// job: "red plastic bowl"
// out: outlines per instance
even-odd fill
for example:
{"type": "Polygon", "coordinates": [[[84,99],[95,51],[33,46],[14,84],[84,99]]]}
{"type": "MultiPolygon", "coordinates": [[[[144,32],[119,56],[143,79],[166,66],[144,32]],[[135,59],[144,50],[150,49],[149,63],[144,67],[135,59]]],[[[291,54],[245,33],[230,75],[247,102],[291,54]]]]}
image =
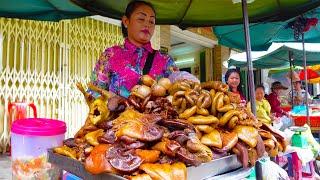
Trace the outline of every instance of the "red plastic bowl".
{"type": "Polygon", "coordinates": [[[288,112],[291,111],[292,107],[290,106],[283,106],[281,107],[284,111],[288,112]]]}
{"type": "MultiPolygon", "coordinates": [[[[307,117],[305,116],[294,116],[292,117],[294,121],[296,126],[302,126],[307,123],[307,117]]],[[[310,116],[310,127],[320,127],[320,116],[310,116]]]]}

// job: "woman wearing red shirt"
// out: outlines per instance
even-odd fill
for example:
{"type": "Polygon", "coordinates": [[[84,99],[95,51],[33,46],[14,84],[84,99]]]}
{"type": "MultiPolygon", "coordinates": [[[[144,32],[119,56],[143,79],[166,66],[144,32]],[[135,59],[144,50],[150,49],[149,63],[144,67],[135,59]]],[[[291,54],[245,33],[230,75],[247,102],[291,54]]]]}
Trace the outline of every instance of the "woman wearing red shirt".
{"type": "Polygon", "coordinates": [[[268,95],[266,95],[266,99],[268,100],[270,105],[271,105],[271,111],[275,116],[276,117],[288,116],[288,113],[284,111],[281,107],[281,103],[279,97],[280,92],[281,94],[281,90],[285,90],[288,89],[288,88],[282,85],[281,82],[277,81],[272,83],[271,90],[272,92],[268,95]]]}
{"type": "Polygon", "coordinates": [[[281,82],[277,81],[272,83],[271,90],[272,91],[268,96],[267,94],[266,98],[271,106],[271,112],[274,116],[275,118],[274,127],[278,128],[276,129],[284,130],[292,125],[293,123],[288,113],[281,108],[281,103],[279,97],[281,90],[284,90],[288,89],[288,88],[282,85],[281,82]]]}

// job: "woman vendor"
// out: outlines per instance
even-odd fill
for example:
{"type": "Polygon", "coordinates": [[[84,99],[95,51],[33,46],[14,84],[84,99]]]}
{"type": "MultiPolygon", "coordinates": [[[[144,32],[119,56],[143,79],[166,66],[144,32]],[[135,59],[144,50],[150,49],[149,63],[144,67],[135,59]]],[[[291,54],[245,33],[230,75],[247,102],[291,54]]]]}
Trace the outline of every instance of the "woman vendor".
{"type": "MultiPolygon", "coordinates": [[[[265,94],[265,89],[263,85],[258,85],[255,90],[256,104],[256,116],[259,121],[263,123],[265,123],[271,125],[272,121],[271,107],[268,101],[264,98],[265,94]]],[[[250,101],[247,105],[248,110],[251,110],[251,104],[250,101]]]]}
{"type": "MultiPolygon", "coordinates": [[[[98,59],[91,77],[91,83],[100,88],[108,90],[116,94],[126,98],[130,95],[130,91],[135,85],[139,83],[141,77],[146,74],[150,75],[153,79],[158,79],[162,77],[168,77],[173,72],[178,70],[172,58],[165,54],[160,53],[159,51],[152,48],[150,41],[154,32],[156,20],[156,15],[155,10],[150,3],[142,1],[133,1],[128,4],[124,15],[122,19],[122,32],[125,39],[123,46],[114,46],[106,49],[98,59]]],[[[90,92],[96,97],[99,95],[93,91],[90,92]]]]}
{"type": "Polygon", "coordinates": [[[240,96],[241,102],[241,104],[245,105],[246,101],[246,99],[242,92],[240,84],[240,72],[236,69],[228,69],[225,75],[225,81],[228,86],[229,86],[229,90],[234,93],[240,96]]]}

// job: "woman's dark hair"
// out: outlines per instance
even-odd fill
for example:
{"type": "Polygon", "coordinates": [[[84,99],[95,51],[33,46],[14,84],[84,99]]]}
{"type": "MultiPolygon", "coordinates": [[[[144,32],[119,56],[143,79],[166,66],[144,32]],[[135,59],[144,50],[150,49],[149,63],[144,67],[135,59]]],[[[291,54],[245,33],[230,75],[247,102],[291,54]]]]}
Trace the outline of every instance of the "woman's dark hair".
{"type": "Polygon", "coordinates": [[[264,91],[265,91],[265,87],[261,84],[257,86],[256,86],[255,90],[259,89],[257,88],[262,88],[263,90],[264,91]]]}
{"type": "MultiPolygon", "coordinates": [[[[225,82],[228,84],[227,82],[229,77],[232,73],[237,73],[239,76],[240,78],[240,71],[237,69],[233,69],[235,68],[231,69],[228,69],[225,75],[225,82]]],[[[238,85],[237,89],[241,94],[242,92],[241,85],[239,83],[239,87],[238,85]]]]}
{"type": "MultiPolygon", "coordinates": [[[[154,12],[156,14],[155,10],[152,4],[148,2],[138,0],[134,0],[132,1],[127,5],[126,10],[124,16],[128,17],[126,18],[130,18],[130,17],[135,10],[141,5],[145,5],[150,7],[154,12]]],[[[122,34],[124,38],[128,37],[128,33],[127,29],[121,21],[121,24],[122,34]]]]}

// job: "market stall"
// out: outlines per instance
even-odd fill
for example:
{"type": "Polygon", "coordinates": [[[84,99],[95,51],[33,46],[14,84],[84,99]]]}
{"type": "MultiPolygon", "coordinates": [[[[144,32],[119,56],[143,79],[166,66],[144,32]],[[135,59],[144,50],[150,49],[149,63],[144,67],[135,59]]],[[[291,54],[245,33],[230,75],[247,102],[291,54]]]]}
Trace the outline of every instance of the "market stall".
{"type": "Polygon", "coordinates": [[[252,167],[265,151],[273,158],[281,151],[285,151],[287,143],[284,138],[270,127],[259,122],[255,118],[247,108],[240,105],[240,97],[235,94],[228,92],[228,86],[218,81],[210,81],[201,84],[187,80],[180,80],[172,84],[169,79],[163,78],[156,83],[153,79],[145,75],[143,79],[143,84],[137,86],[132,90],[128,100],[107,98],[108,94],[102,90],[91,86],[102,94],[101,99],[92,100],[89,94],[85,92],[80,84],[78,86],[86,98],[90,111],[85,124],[76,134],[74,138],[65,140],[63,146],[54,148],[50,153],[50,161],[83,178],[91,176],[87,174],[85,170],[92,174],[98,174],[109,173],[131,179],[146,177],[154,179],[168,177],[184,179],[201,179],[236,170],[241,167],[245,168],[252,167]],[[65,164],[74,164],[74,168],[69,166],[65,164]],[[215,171],[211,168],[219,166],[215,171]],[[106,103],[97,104],[102,100],[106,103]],[[69,157],[63,158],[57,154],[69,157]],[[236,154],[241,164],[236,159],[236,154]],[[79,168],[83,170],[77,172],[79,168]]]}
{"type": "MultiPolygon", "coordinates": [[[[274,68],[269,73],[274,79],[282,81],[283,80],[290,81],[290,73],[293,69],[289,67],[296,66],[303,66],[303,52],[301,43],[274,43],[269,49],[268,51],[257,52],[253,52],[253,67],[261,69],[265,69],[274,68]],[[293,62],[293,66],[290,66],[290,57],[292,57],[291,62],[293,62]],[[277,69],[282,66],[282,69],[277,69]]],[[[310,65],[315,65],[319,63],[318,58],[320,55],[319,44],[306,43],[306,51],[307,65],[309,65],[307,72],[308,82],[317,82],[318,74],[312,70],[310,65]]],[[[316,101],[311,101],[309,105],[310,109],[310,124],[309,124],[314,131],[318,130],[319,113],[318,112],[319,106],[316,101]]],[[[307,123],[306,113],[307,109],[303,106],[293,108],[292,115],[296,125],[301,126],[307,123]]],[[[240,53],[229,58],[229,66],[246,67],[245,53],[240,53]]],[[[300,73],[293,72],[298,80],[304,79],[305,74],[303,69],[296,67],[296,71],[300,73]]],[[[285,98],[291,98],[290,96],[285,98]]],[[[282,105],[287,107],[288,105],[282,105]]],[[[291,111],[291,108],[287,110],[291,111]]]]}
{"type": "MultiPolygon", "coordinates": [[[[105,108],[106,104],[114,104],[107,98],[109,93],[96,89],[101,92],[102,98],[92,102],[92,98],[87,99],[90,111],[86,124],[79,130],[74,139],[64,140],[64,145],[54,148],[55,153],[65,155],[72,159],[77,159],[78,166],[82,161],[86,170],[94,174],[109,172],[132,178],[136,176],[147,177],[157,176],[155,172],[166,170],[165,175],[186,179],[187,166],[195,166],[203,163],[207,163],[224,155],[228,152],[237,154],[243,167],[253,166],[257,159],[262,156],[265,148],[271,157],[285,149],[286,143],[283,137],[267,126],[259,124],[251,113],[239,105],[238,99],[227,92],[227,87],[220,82],[208,82],[201,85],[186,81],[182,81],[172,85],[172,89],[168,87],[157,87],[157,91],[145,91],[150,84],[145,84],[132,90],[132,96],[127,100],[117,100],[113,108],[105,108]],[[165,157],[164,162],[173,162],[162,165],[157,163],[160,159],[160,155],[165,157]],[[130,146],[131,151],[122,147],[123,144],[130,146]],[[166,95],[171,95],[173,99],[167,101],[166,95]],[[104,153],[108,153],[108,157],[100,155],[104,153]],[[140,148],[147,144],[146,150],[140,148]],[[123,107],[132,107],[124,111],[123,107]],[[141,162],[150,162],[145,165],[141,162]],[[136,172],[144,174],[131,174],[136,172]],[[156,113],[162,115],[157,117],[156,113]]],[[[160,10],[164,7],[169,7],[163,1],[154,1],[155,6],[159,11],[159,24],[176,24],[181,27],[241,23],[242,19],[241,12],[243,12],[246,35],[246,43],[248,66],[251,78],[250,87],[254,87],[250,50],[250,43],[248,27],[248,16],[246,0],[239,4],[235,1],[225,2],[220,5],[227,8],[221,8],[218,1],[212,4],[187,1],[182,4],[176,4],[165,11],[160,10]],[[236,14],[236,17],[221,20],[221,18],[231,14],[236,14]],[[165,17],[171,13],[173,20],[165,17]],[[176,18],[178,8],[180,16],[176,18]],[[205,9],[209,7],[217,9],[205,9]],[[194,16],[201,19],[193,19],[194,16]],[[236,6],[237,12],[233,11],[236,6]],[[214,14],[208,16],[209,12],[214,14]],[[228,13],[225,9],[229,9],[228,13]]],[[[263,20],[277,21],[290,18],[319,5],[319,1],[290,3],[286,2],[270,4],[261,1],[249,3],[249,17],[256,22],[263,20]],[[270,6],[270,12],[259,11],[259,6],[270,6]],[[281,7],[290,6],[290,10],[281,7]]],[[[74,1],[79,5],[92,12],[115,18],[120,18],[127,1],[120,3],[116,1],[74,1]]],[[[252,101],[253,114],[255,112],[254,101],[252,101]]],[[[27,17],[19,14],[11,17],[27,17]]],[[[253,90],[250,94],[254,100],[253,90]]]]}

